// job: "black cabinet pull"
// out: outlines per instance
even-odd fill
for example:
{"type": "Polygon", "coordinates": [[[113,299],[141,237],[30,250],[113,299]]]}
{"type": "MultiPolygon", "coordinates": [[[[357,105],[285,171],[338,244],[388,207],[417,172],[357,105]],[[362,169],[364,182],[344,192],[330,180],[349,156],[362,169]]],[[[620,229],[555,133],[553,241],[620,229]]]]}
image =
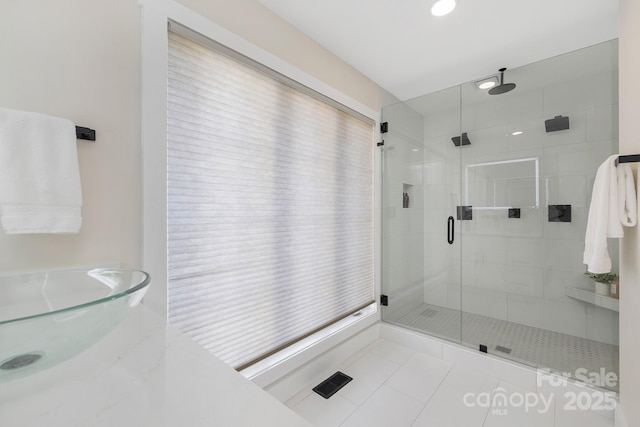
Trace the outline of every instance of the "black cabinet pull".
{"type": "Polygon", "coordinates": [[[449,244],[453,244],[454,242],[454,229],[455,227],[454,220],[453,216],[449,216],[448,221],[447,239],[449,244]]]}

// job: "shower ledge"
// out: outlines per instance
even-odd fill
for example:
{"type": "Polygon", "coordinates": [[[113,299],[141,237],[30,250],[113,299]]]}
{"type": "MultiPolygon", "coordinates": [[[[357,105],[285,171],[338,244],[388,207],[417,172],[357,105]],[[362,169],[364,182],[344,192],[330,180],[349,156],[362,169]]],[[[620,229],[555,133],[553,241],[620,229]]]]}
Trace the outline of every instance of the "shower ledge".
{"type": "Polygon", "coordinates": [[[580,300],[591,304],[617,312],[619,312],[619,303],[618,299],[602,295],[598,295],[593,291],[581,288],[568,286],[566,288],[566,295],[572,298],[580,300]]]}

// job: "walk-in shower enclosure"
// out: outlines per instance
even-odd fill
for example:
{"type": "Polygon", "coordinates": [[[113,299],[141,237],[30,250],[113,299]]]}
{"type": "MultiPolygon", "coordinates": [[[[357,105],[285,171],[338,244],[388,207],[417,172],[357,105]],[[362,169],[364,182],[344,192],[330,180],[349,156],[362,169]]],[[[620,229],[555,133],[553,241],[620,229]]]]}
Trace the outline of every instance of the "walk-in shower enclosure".
{"type": "MultiPolygon", "coordinates": [[[[383,298],[388,303],[382,309],[383,320],[525,364],[586,378],[586,372],[618,374],[618,300],[610,297],[597,297],[582,261],[586,223],[597,166],[618,150],[618,117],[617,44],[615,40],[507,71],[509,80],[518,86],[508,93],[492,96],[472,82],[385,107],[382,121],[387,123],[382,149],[383,191],[383,298]]],[[[615,273],[618,269],[617,240],[611,240],[609,246],[615,273]]],[[[617,390],[616,380],[599,386],[617,390]]]]}

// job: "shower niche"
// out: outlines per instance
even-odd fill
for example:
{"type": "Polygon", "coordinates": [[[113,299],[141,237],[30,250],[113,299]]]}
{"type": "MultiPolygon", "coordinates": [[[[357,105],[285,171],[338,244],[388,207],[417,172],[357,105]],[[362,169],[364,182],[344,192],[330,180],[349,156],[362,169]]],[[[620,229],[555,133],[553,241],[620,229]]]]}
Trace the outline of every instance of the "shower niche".
{"type": "Polygon", "coordinates": [[[402,207],[405,208],[410,208],[411,206],[411,202],[413,198],[414,194],[413,193],[413,187],[415,187],[411,184],[403,183],[402,186],[402,207]]]}
{"type": "MultiPolygon", "coordinates": [[[[566,294],[569,286],[577,293],[592,287],[582,263],[586,223],[594,176],[599,165],[617,150],[617,44],[615,40],[507,71],[509,80],[516,87],[492,96],[471,82],[384,107],[381,115],[389,128],[382,151],[383,179],[382,293],[389,296],[389,305],[381,309],[384,321],[478,349],[481,344],[492,354],[528,365],[563,372],[575,372],[577,368],[618,373],[618,312],[566,294]],[[405,215],[392,215],[400,187],[405,215]],[[558,125],[549,129],[549,117],[555,118],[558,125]],[[456,218],[452,228],[449,217],[456,218]]],[[[618,265],[617,247],[610,249],[615,273],[618,265]]]]}
{"type": "Polygon", "coordinates": [[[539,169],[540,161],[539,157],[523,158],[516,158],[466,165],[464,170],[463,193],[464,204],[474,206],[476,210],[507,210],[511,208],[520,206],[530,209],[538,209],[540,204],[540,176],[539,169]]]}

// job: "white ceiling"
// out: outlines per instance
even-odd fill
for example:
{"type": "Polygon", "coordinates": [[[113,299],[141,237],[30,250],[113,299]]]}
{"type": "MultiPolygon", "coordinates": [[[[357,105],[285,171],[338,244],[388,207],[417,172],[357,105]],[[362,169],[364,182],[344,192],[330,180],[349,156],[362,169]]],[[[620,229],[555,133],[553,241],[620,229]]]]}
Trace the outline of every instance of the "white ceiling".
{"type": "Polygon", "coordinates": [[[404,100],[494,74],[502,67],[514,68],[615,38],[618,34],[618,0],[458,0],[458,7],[448,16],[436,18],[428,12],[434,0],[258,0],[264,5],[400,99],[404,100]]]}

